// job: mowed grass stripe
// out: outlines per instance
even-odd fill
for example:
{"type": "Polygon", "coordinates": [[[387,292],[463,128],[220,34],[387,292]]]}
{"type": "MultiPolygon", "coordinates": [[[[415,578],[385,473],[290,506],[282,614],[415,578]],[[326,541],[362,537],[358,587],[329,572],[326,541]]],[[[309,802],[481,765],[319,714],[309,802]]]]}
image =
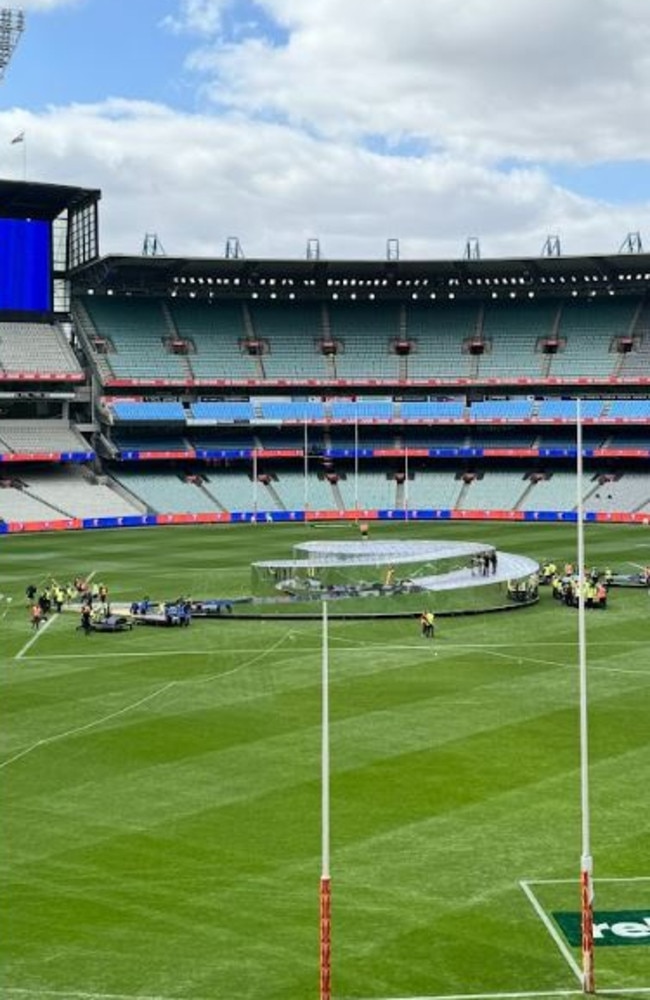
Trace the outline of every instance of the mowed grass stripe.
{"type": "MultiPolygon", "coordinates": [[[[281,645],[253,666],[218,681],[211,677],[235,666],[237,647],[262,652],[284,632],[281,622],[262,627],[234,622],[195,624],[182,639],[171,631],[144,630],[93,645],[106,656],[94,662],[35,659],[20,672],[2,660],[3,730],[10,737],[82,726],[122,699],[124,705],[172,680],[175,686],[146,706],[37,751],[3,772],[1,896],[11,904],[12,922],[0,945],[6,985],[141,995],[285,1000],[317,990],[317,886],[320,867],[320,623],[292,623],[281,645]],[[126,648],[152,656],[122,661],[126,648]],[[178,643],[178,657],[155,655],[178,643]]],[[[517,886],[520,877],[575,877],[576,902],[579,837],[577,617],[545,595],[533,611],[478,619],[441,619],[435,647],[423,648],[416,623],[331,623],[332,792],[335,994],[341,997],[429,996],[490,990],[559,989],[572,985],[572,975],[517,886]]],[[[648,774],[643,741],[648,708],[647,594],[615,594],[610,611],[588,617],[594,842],[597,872],[642,868],[650,832],[640,804],[648,774]]],[[[112,590],[137,594],[154,579],[162,550],[170,572],[161,585],[209,572],[246,591],[249,559],[287,555],[292,542],[314,536],[302,530],[125,534],[92,538],[92,560],[82,538],[53,543],[60,565],[122,566],[120,580],[107,579],[112,590]],[[124,547],[124,558],[112,554],[112,541],[124,547]]],[[[572,530],[489,525],[490,540],[542,557],[572,550],[572,530]]],[[[599,955],[601,984],[644,983],[643,949],[627,949],[628,958],[599,955]]],[[[69,620],[51,629],[33,651],[77,655],[88,645],[69,620]]],[[[589,562],[616,541],[620,558],[630,558],[641,534],[624,531],[588,533],[589,562]]],[[[467,525],[435,528],[435,536],[477,539],[483,526],[467,525]]],[[[26,623],[20,614],[10,635],[16,648],[25,643],[26,623]]],[[[431,526],[418,526],[412,537],[431,537],[431,526]]],[[[392,528],[378,537],[400,536],[404,528],[392,528]]]]}

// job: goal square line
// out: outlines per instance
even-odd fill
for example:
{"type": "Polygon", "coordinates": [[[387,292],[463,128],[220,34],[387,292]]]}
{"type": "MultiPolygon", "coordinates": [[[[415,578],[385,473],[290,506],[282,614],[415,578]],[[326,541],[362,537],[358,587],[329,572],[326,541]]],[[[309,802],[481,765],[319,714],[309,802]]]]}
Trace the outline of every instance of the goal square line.
{"type": "MultiPolygon", "coordinates": [[[[532,886],[557,885],[579,885],[579,878],[538,878],[520,879],[518,883],[569,967],[581,985],[583,980],[583,973],[581,968],[563,939],[557,926],[534,891],[532,886]]],[[[593,883],[595,888],[598,884],[619,884],[650,883],[650,876],[641,875],[639,876],[617,876],[594,878],[593,883]]],[[[607,987],[606,992],[620,995],[642,993],[650,993],[650,987],[607,987]]]]}

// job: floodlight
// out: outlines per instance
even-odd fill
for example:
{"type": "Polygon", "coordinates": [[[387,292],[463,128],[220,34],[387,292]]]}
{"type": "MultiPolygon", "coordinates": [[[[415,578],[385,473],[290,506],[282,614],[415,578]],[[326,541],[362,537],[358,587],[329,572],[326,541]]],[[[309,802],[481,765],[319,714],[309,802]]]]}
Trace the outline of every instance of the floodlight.
{"type": "Polygon", "coordinates": [[[23,11],[19,9],[4,8],[0,9],[0,81],[4,76],[4,72],[10,61],[19,39],[24,29],[25,20],[23,11]]]}

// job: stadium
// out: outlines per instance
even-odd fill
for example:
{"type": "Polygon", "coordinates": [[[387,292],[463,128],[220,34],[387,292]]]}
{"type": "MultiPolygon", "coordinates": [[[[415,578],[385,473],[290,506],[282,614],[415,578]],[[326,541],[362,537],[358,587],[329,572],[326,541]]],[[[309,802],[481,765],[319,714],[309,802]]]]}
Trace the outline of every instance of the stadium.
{"type": "Polygon", "coordinates": [[[100,255],[100,190],[5,180],[0,183],[3,286],[0,301],[0,546],[2,554],[2,959],[5,997],[289,1000],[318,992],[343,998],[558,996],[581,994],[580,859],[586,802],[579,738],[578,614],[543,588],[514,615],[446,615],[437,590],[425,596],[440,617],[433,642],[422,641],[418,621],[424,592],[395,595],[391,568],[411,580],[410,562],[455,572],[460,551],[468,590],[477,583],[466,560],[484,549],[524,561],[523,579],[548,562],[577,564],[576,530],[584,529],[587,563],[632,585],[612,588],[606,611],[587,612],[596,964],[598,991],[641,998],[650,987],[650,832],[647,814],[649,685],[648,586],[650,495],[650,256],[640,251],[603,256],[403,261],[393,242],[383,261],[327,261],[313,244],[304,260],[248,259],[234,240],[220,259],[100,255]],[[186,599],[225,602],[230,613],[174,630],[135,628],[120,636],[80,633],[75,599],[31,631],[24,590],[79,579],[104,583],[115,606],[186,599]],[[322,606],[331,605],[328,634],[331,858],[327,983],[322,983],[322,606]],[[305,589],[323,572],[312,617],[245,614],[256,578],[276,583],[284,569],[305,589]],[[337,544],[390,593],[359,597],[370,616],[338,616],[325,588],[349,579],[333,561],[337,544]]]}

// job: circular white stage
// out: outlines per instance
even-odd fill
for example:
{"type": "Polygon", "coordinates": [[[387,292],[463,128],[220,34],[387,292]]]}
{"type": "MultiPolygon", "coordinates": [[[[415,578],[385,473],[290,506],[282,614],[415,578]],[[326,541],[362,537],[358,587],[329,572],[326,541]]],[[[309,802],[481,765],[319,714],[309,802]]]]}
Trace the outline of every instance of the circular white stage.
{"type": "Polygon", "coordinates": [[[424,602],[439,614],[494,610],[533,603],[537,599],[538,563],[528,557],[497,551],[492,545],[476,542],[443,542],[422,540],[358,541],[318,540],[294,545],[294,559],[258,561],[252,565],[254,594],[260,603],[305,604],[326,600],[333,602],[332,613],[347,613],[352,613],[352,604],[358,605],[363,614],[397,615],[403,607],[415,608],[424,602]]]}

